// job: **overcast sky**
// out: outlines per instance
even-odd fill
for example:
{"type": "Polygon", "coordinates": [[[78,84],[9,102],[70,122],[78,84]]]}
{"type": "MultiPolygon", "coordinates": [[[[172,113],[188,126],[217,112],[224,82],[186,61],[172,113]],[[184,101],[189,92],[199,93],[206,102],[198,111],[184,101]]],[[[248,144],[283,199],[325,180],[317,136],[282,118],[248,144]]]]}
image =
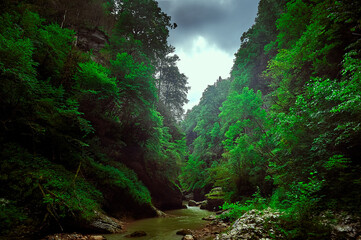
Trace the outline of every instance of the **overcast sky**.
{"type": "Polygon", "coordinates": [[[188,94],[189,103],[185,107],[186,110],[191,108],[198,103],[202,93],[208,85],[212,85],[219,77],[225,78],[229,77],[229,73],[233,64],[234,55],[240,46],[240,38],[243,32],[248,30],[254,22],[257,13],[257,9],[259,0],[158,0],[159,5],[165,13],[172,17],[171,21],[179,26],[175,29],[170,31],[169,43],[176,48],[176,54],[182,59],[178,64],[180,71],[186,75],[191,89],[188,94]]]}

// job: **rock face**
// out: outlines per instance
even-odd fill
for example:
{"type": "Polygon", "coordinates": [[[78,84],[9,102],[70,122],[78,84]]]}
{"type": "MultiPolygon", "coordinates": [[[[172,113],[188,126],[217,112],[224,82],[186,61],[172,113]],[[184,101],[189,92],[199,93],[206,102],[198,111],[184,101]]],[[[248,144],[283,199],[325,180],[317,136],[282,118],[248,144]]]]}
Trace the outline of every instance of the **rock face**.
{"type": "Polygon", "coordinates": [[[76,34],[77,39],[76,44],[80,49],[84,51],[88,51],[92,50],[96,52],[99,52],[109,41],[108,36],[102,31],[98,29],[94,29],[82,28],[77,30],[77,36],[76,34]]]}
{"type": "Polygon", "coordinates": [[[198,206],[199,205],[198,202],[197,202],[193,200],[189,200],[188,205],[189,206],[198,206]]]}
{"type": "Polygon", "coordinates": [[[113,186],[102,186],[104,199],[104,211],[116,218],[121,218],[128,215],[136,218],[153,217],[158,216],[159,214],[156,208],[149,203],[143,204],[141,205],[134,201],[129,195],[129,194],[119,187],[113,186]]]}
{"type": "Polygon", "coordinates": [[[271,226],[277,223],[280,213],[272,210],[273,209],[265,209],[267,210],[260,211],[256,210],[252,210],[247,212],[233,224],[231,230],[224,234],[218,235],[216,239],[219,240],[230,240],[253,239],[282,239],[282,235],[281,235],[271,226]],[[265,227],[267,224],[267,228],[265,227]]]}
{"type": "Polygon", "coordinates": [[[151,169],[155,166],[147,166],[147,163],[132,161],[127,166],[134,170],[137,174],[139,179],[143,182],[150,192],[152,197],[152,202],[156,208],[161,210],[180,209],[183,207],[182,200],[182,194],[179,188],[171,181],[161,174],[155,174],[154,172],[158,171],[156,168],[155,170],[151,169]]]}

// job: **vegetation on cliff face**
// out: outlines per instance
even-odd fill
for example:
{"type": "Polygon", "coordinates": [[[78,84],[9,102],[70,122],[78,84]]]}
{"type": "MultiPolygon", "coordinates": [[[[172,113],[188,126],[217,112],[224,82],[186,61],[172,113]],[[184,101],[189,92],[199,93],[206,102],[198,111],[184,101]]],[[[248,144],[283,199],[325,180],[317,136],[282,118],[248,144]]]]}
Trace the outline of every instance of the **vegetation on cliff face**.
{"type": "Polygon", "coordinates": [[[181,106],[188,101],[185,97],[188,90],[186,77],[180,73],[175,64],[179,57],[172,55],[174,49],[167,44],[168,31],[173,27],[168,16],[162,12],[154,0],[141,1],[67,0],[46,1],[37,0],[33,1],[4,1],[0,18],[0,156],[1,160],[0,185],[0,224],[1,234],[21,234],[48,230],[59,231],[63,228],[85,225],[102,212],[118,217],[129,215],[137,217],[157,215],[154,207],[171,208],[181,207],[181,196],[176,177],[186,152],[184,135],[177,125],[177,120],[182,113],[181,106]],[[166,197],[156,191],[156,187],[168,190],[166,197]]]}
{"type": "Polygon", "coordinates": [[[348,211],[355,214],[360,214],[360,156],[359,152],[361,131],[360,126],[361,60],[360,55],[361,3],[352,1],[261,0],[255,24],[241,36],[241,45],[236,55],[230,78],[216,83],[204,92],[201,102],[187,113],[183,126],[186,133],[190,156],[182,174],[182,184],[188,189],[197,192],[214,187],[222,187],[227,201],[240,203],[236,204],[226,204],[223,208],[232,209],[230,218],[236,218],[250,208],[264,209],[268,206],[287,212],[281,216],[287,224],[283,225],[283,239],[319,239],[327,236],[327,229],[320,227],[312,220],[317,214],[326,210],[336,211],[348,211]],[[207,94],[210,90],[218,94],[207,94]]]}
{"type": "Polygon", "coordinates": [[[176,64],[179,59],[167,41],[169,30],[176,26],[158,6],[156,0],[53,0],[3,0],[0,18],[0,185],[0,234],[10,236],[71,229],[87,229],[93,220],[107,214],[117,218],[155,216],[158,208],[165,209],[181,207],[181,188],[187,192],[193,192],[196,200],[202,200],[215,186],[219,190],[224,209],[230,210],[222,217],[234,220],[250,209],[276,208],[281,214],[276,231],[285,239],[317,239],[330,237],[330,230],[317,219],[327,211],[360,214],[361,188],[360,140],[361,84],[361,2],[348,0],[261,0],[255,24],[241,36],[241,43],[229,79],[220,79],[206,89],[199,104],[189,111],[179,127],[188,89],[186,76],[179,71],[176,64]]]}

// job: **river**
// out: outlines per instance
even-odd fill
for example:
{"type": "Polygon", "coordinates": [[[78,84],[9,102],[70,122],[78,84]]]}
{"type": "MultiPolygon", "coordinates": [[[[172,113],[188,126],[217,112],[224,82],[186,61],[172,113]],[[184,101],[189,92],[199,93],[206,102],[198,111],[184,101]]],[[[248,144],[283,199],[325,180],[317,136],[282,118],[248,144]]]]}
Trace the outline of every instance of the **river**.
{"type": "Polygon", "coordinates": [[[123,234],[113,234],[105,235],[106,239],[109,240],[139,239],[140,240],[181,240],[183,236],[176,235],[176,231],[183,229],[189,229],[193,230],[201,228],[207,224],[207,221],[202,220],[202,218],[211,215],[211,211],[203,210],[198,207],[187,207],[187,209],[182,209],[176,210],[166,211],[166,213],[169,217],[148,218],[135,221],[127,225],[127,232],[123,234]],[[148,234],[144,237],[132,238],[128,238],[124,236],[135,231],[144,231],[148,234]]]}

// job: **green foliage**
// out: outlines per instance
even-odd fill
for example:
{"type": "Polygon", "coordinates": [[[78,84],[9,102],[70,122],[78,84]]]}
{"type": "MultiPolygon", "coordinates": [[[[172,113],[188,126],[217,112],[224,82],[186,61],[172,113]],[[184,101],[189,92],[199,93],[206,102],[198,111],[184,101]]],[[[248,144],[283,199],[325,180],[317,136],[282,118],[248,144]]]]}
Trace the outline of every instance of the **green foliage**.
{"type": "Polygon", "coordinates": [[[325,170],[340,169],[346,168],[349,163],[350,163],[350,159],[346,158],[345,158],[341,155],[333,155],[328,161],[324,163],[324,167],[327,169],[325,170]]]}
{"type": "Polygon", "coordinates": [[[152,76],[152,68],[144,63],[138,63],[133,60],[132,56],[126,53],[118,54],[115,60],[111,60],[112,70],[113,75],[117,78],[117,85],[119,89],[120,93],[120,97],[124,108],[122,113],[125,115],[137,115],[141,114],[141,108],[149,108],[153,104],[154,104],[157,97],[156,92],[154,80],[152,76]]]}
{"type": "Polygon", "coordinates": [[[252,196],[252,199],[244,200],[241,204],[240,202],[230,203],[227,202],[223,204],[222,209],[226,212],[223,212],[220,216],[221,219],[228,220],[232,222],[236,220],[242,216],[242,215],[248,211],[253,209],[262,210],[266,208],[267,204],[266,199],[261,196],[260,190],[258,187],[257,190],[252,196]]]}
{"type": "Polygon", "coordinates": [[[155,0],[139,0],[135,1],[127,0],[122,0],[117,4],[115,9],[117,22],[111,42],[111,46],[115,51],[116,53],[123,52],[130,54],[139,62],[146,61],[144,62],[150,61],[154,63],[160,58],[166,55],[169,48],[167,44],[167,38],[169,33],[169,29],[173,27],[170,21],[170,17],[163,12],[161,10],[155,0]]]}
{"type": "Polygon", "coordinates": [[[220,215],[220,218],[224,220],[228,220],[232,222],[233,222],[239,218],[246,212],[251,209],[248,206],[240,204],[241,203],[238,202],[234,203],[227,203],[223,204],[222,209],[226,211],[224,213],[220,215]]]}
{"type": "Polygon", "coordinates": [[[161,63],[161,65],[158,70],[159,76],[157,85],[159,98],[159,101],[163,102],[167,109],[172,112],[176,119],[181,119],[183,114],[184,114],[183,105],[188,102],[187,97],[187,93],[190,87],[185,86],[188,84],[186,76],[180,72],[176,64],[179,59],[180,58],[176,55],[169,57],[168,55],[161,63]]]}
{"type": "MultiPolygon", "coordinates": [[[[4,145],[4,150],[0,153],[3,160],[1,166],[1,179],[2,183],[7,182],[6,186],[2,191],[2,195],[19,206],[31,207],[32,203],[40,212],[45,214],[45,218],[50,217],[58,222],[63,218],[72,216],[88,220],[95,216],[95,211],[100,209],[99,203],[102,198],[102,194],[88,182],[76,174],[70,172],[60,165],[52,163],[42,156],[35,156],[31,154],[24,149],[16,145],[4,145]],[[41,202],[37,202],[40,198],[41,202]]],[[[35,217],[33,214],[26,217],[35,217]]]]}
{"type": "Polygon", "coordinates": [[[266,112],[262,107],[263,103],[262,96],[260,92],[255,93],[253,90],[246,87],[239,94],[235,91],[229,94],[228,98],[223,104],[221,108],[220,119],[221,117],[226,139],[222,142],[226,151],[223,155],[228,162],[230,170],[229,172],[233,177],[234,181],[244,183],[241,185],[233,184],[237,188],[233,190],[234,194],[231,199],[236,199],[240,195],[249,195],[254,191],[256,186],[262,186],[262,191],[267,191],[265,178],[266,172],[266,165],[265,156],[269,156],[268,136],[265,128],[269,123],[266,112]]]}
{"type": "MultiPolygon", "coordinates": [[[[149,179],[155,176],[166,185],[175,185],[180,167],[184,160],[186,153],[184,136],[171,115],[157,112],[156,105],[159,98],[155,83],[156,69],[170,49],[167,44],[169,17],[158,8],[156,1],[122,1],[115,5],[113,1],[96,0],[89,2],[83,0],[67,1],[36,1],[15,4],[7,1],[0,18],[1,23],[0,30],[0,132],[1,166],[0,183],[5,187],[1,189],[0,227],[3,232],[6,224],[10,233],[20,224],[31,225],[34,233],[40,229],[46,231],[49,226],[57,225],[64,226],[63,221],[78,221],[85,223],[92,219],[96,214],[105,210],[114,216],[120,217],[125,214],[140,213],[144,215],[154,213],[151,193],[138,178],[149,179]],[[109,32],[118,20],[117,27],[105,52],[92,54],[82,52],[79,48],[81,40],[69,27],[78,31],[88,27],[105,29],[109,32]],[[133,30],[143,27],[144,32],[136,34],[133,30]],[[110,206],[114,201],[125,206],[110,206]],[[124,18],[130,18],[132,22],[124,23],[124,18]],[[109,189],[117,189],[114,195],[109,189]],[[110,57],[105,54],[112,49],[110,57]],[[155,171],[148,173],[149,168],[155,171]]],[[[177,72],[179,78],[174,85],[185,92],[186,77],[177,72]]],[[[177,105],[179,109],[186,100],[183,93],[182,102],[177,105]]]]}
{"type": "MultiPolygon", "coordinates": [[[[283,1],[261,0],[255,24],[241,37],[241,45],[236,55],[231,76],[231,86],[223,103],[217,119],[209,104],[204,107],[202,102],[187,114],[184,124],[191,153],[189,173],[193,170],[200,178],[191,178],[195,182],[205,183],[223,187],[227,201],[235,202],[251,196],[259,186],[259,196],[254,196],[251,201],[262,200],[261,206],[269,205],[284,212],[280,230],[284,232],[284,239],[327,239],[330,234],[329,229],[321,224],[316,215],[326,209],[344,210],[359,214],[360,163],[359,159],[360,137],[360,50],[360,40],[356,33],[360,31],[360,4],[348,0],[338,1],[309,1],[301,0],[283,1]],[[213,151],[208,151],[209,146],[220,146],[220,155],[212,155],[213,151]],[[209,118],[207,112],[212,112],[209,118]]],[[[235,219],[247,209],[257,208],[257,204],[226,204],[224,208],[230,210],[228,217],[235,219]]]]}
{"type": "Polygon", "coordinates": [[[186,164],[182,169],[182,173],[180,177],[182,186],[189,191],[194,190],[199,190],[214,183],[215,179],[211,178],[212,172],[211,167],[215,160],[219,159],[223,152],[222,144],[223,136],[220,126],[220,120],[218,116],[220,112],[219,108],[225,100],[230,86],[230,81],[226,79],[220,79],[213,85],[208,87],[203,94],[199,106],[197,106],[187,113],[187,117],[183,123],[183,128],[186,132],[187,144],[191,150],[190,155],[186,164]]]}
{"type": "Polygon", "coordinates": [[[302,34],[304,32],[310,18],[311,13],[309,10],[310,6],[302,0],[297,0],[293,1],[289,1],[286,6],[286,12],[281,15],[276,22],[277,27],[280,32],[277,37],[278,47],[280,49],[287,48],[287,46],[291,46],[295,44],[295,40],[297,40],[302,34]]]}
{"type": "Polygon", "coordinates": [[[3,229],[2,232],[6,234],[10,229],[19,224],[27,219],[26,215],[24,214],[23,210],[16,206],[15,202],[7,200],[8,199],[1,198],[0,201],[0,226],[7,226],[8,229],[3,229]]]}
{"type": "Polygon", "coordinates": [[[98,98],[103,98],[107,96],[116,96],[117,92],[117,87],[116,82],[114,78],[109,77],[110,71],[101,65],[92,61],[83,63],[79,63],[79,71],[75,74],[74,78],[77,84],[77,88],[82,91],[87,91],[94,94],[103,93],[98,98]]]}
{"type": "Polygon", "coordinates": [[[94,169],[94,173],[98,175],[99,180],[102,181],[98,184],[106,184],[110,186],[114,185],[124,190],[124,195],[129,194],[131,198],[139,204],[139,205],[151,203],[151,197],[148,189],[144,185],[143,183],[139,181],[137,176],[135,172],[124,165],[120,163],[115,163],[115,166],[105,165],[91,161],[90,163],[94,169]]]}
{"type": "MultiPolygon", "coordinates": [[[[22,29],[19,27],[13,27],[13,23],[16,17],[6,13],[1,16],[1,22],[3,23],[1,27],[0,40],[0,51],[1,55],[0,60],[0,67],[2,78],[7,79],[21,79],[25,80],[23,84],[30,83],[34,80],[36,72],[34,68],[37,64],[32,58],[34,50],[33,44],[31,40],[27,38],[22,38],[22,29]]],[[[8,86],[4,83],[2,83],[4,87],[8,86]]]]}
{"type": "Polygon", "coordinates": [[[204,168],[205,170],[205,162],[201,160],[197,159],[195,159],[191,156],[188,160],[185,167],[182,170],[183,173],[181,179],[182,187],[187,191],[192,191],[196,189],[201,189],[205,187],[207,178],[206,179],[204,168]]]}

